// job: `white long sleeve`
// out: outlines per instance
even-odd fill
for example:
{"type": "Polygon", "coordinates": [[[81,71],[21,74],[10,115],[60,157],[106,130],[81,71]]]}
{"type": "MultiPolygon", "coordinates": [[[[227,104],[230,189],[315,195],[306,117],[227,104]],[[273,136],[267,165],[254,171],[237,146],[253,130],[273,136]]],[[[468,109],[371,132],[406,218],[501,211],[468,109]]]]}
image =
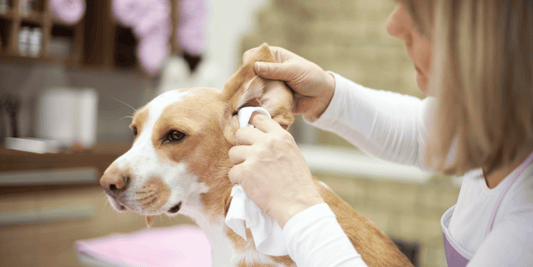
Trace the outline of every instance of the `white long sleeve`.
{"type": "Polygon", "coordinates": [[[421,100],[415,97],[392,92],[369,89],[353,82],[333,72],[336,82],[336,86],[333,98],[325,112],[314,122],[306,121],[310,124],[321,129],[333,132],[347,140],[366,153],[379,158],[397,163],[416,166],[423,169],[427,169],[424,164],[425,140],[428,134],[430,113],[435,101],[432,97],[421,100]]]}
{"type": "MultiPolygon", "coordinates": [[[[436,99],[429,97],[423,100],[413,97],[390,92],[369,89],[352,82],[334,73],[336,83],[335,93],[329,106],[320,118],[310,124],[322,129],[334,132],[349,141],[363,151],[378,158],[402,164],[412,165],[427,169],[424,165],[425,141],[428,135],[430,115],[436,99]]],[[[500,193],[509,181],[510,174],[496,188],[488,189],[480,169],[465,173],[459,197],[448,226],[451,236],[459,246],[474,256],[467,266],[532,266],[533,260],[533,178],[533,168],[531,164],[501,200],[500,193]],[[491,216],[495,216],[492,230],[487,236],[486,229],[491,220],[491,216]],[[493,214],[498,201],[501,201],[498,212],[493,214]]],[[[322,259],[323,263],[334,261],[341,256],[356,259],[360,255],[350,250],[352,246],[340,241],[328,242],[327,236],[319,240],[315,233],[306,234],[311,227],[303,223],[285,232],[286,239],[297,244],[303,248],[291,250],[290,255],[299,264],[308,263],[307,257],[313,260],[318,260],[313,254],[324,248],[318,244],[327,243],[329,247],[341,253],[322,259]],[[286,236],[296,232],[299,236],[286,236]]],[[[339,226],[335,219],[320,225],[323,234],[339,226]]],[[[336,265],[322,265],[325,266],[343,266],[341,262],[336,265]]],[[[315,220],[313,216],[309,216],[306,220],[315,220]]],[[[313,214],[318,217],[323,215],[313,214]]]]}
{"type": "MultiPolygon", "coordinates": [[[[334,132],[350,142],[365,152],[379,158],[403,164],[412,165],[425,169],[424,162],[425,139],[427,135],[428,115],[435,99],[429,98],[423,100],[413,97],[391,92],[369,89],[355,83],[333,72],[336,82],[335,93],[328,107],[319,119],[308,123],[321,129],[334,132]]],[[[321,204],[300,212],[288,221],[283,229],[287,243],[289,254],[298,266],[366,266],[360,255],[354,248],[338,223],[334,215],[326,204],[321,204]]]]}
{"type": "Polygon", "coordinates": [[[348,266],[352,267],[367,266],[355,249],[337,221],[335,215],[326,203],[322,203],[309,208],[295,215],[285,224],[283,231],[286,239],[287,247],[290,257],[296,262],[298,267],[310,267],[315,266],[319,267],[348,266]]]}

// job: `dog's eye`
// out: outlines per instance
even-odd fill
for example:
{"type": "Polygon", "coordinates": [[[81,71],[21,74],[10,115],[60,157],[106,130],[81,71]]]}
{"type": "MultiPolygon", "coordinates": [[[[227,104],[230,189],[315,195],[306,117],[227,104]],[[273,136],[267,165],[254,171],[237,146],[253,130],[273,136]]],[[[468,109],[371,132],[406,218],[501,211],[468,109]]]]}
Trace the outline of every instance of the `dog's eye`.
{"type": "Polygon", "coordinates": [[[185,134],[176,130],[173,130],[168,133],[167,140],[172,142],[173,141],[178,141],[182,140],[185,136],[185,134]]]}
{"type": "Polygon", "coordinates": [[[133,133],[134,137],[136,137],[138,133],[138,131],[136,127],[133,127],[133,133]]]}

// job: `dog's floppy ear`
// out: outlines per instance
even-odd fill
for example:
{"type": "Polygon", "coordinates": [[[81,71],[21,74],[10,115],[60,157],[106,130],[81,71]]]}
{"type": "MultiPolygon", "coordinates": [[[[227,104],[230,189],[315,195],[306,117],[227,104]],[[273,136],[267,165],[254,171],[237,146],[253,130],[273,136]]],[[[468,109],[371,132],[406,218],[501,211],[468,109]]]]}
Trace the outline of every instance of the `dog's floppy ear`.
{"type": "Polygon", "coordinates": [[[276,122],[277,122],[286,130],[292,123],[294,118],[291,112],[293,97],[291,90],[286,86],[284,82],[271,80],[265,80],[257,76],[253,69],[254,63],[258,61],[267,62],[277,62],[268,45],[265,43],[260,46],[247,60],[239,70],[228,79],[224,85],[223,96],[228,106],[225,114],[225,118],[229,119],[233,129],[226,129],[231,132],[224,133],[230,142],[234,139],[234,132],[238,127],[237,113],[242,107],[259,106],[265,108],[276,122]]]}

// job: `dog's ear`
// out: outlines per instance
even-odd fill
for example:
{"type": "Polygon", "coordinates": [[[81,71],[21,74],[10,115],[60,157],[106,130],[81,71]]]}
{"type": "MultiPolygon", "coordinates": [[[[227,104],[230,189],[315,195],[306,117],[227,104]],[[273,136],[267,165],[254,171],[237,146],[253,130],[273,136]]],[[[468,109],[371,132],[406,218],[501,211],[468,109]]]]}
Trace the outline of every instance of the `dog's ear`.
{"type": "Polygon", "coordinates": [[[286,86],[284,82],[271,80],[265,80],[257,76],[253,69],[254,63],[258,61],[267,62],[277,62],[268,45],[264,43],[251,55],[239,70],[226,81],[222,95],[228,106],[224,115],[230,122],[230,128],[226,127],[225,132],[226,138],[232,143],[236,129],[238,129],[238,122],[237,113],[242,107],[259,106],[265,108],[276,122],[286,129],[293,123],[294,117],[291,112],[293,100],[293,96],[291,90],[286,86]]]}
{"type": "Polygon", "coordinates": [[[228,215],[227,214],[229,210],[231,204],[232,198],[231,196],[232,188],[230,188],[223,194],[224,212],[224,217],[228,215]]]}

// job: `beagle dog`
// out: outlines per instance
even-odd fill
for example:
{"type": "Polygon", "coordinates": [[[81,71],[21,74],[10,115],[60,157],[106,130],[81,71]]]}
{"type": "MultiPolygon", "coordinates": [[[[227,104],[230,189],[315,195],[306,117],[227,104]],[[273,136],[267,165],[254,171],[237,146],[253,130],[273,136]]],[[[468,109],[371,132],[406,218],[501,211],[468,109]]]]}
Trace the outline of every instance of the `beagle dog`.
{"type": "MultiPolygon", "coordinates": [[[[239,127],[237,112],[244,106],[261,106],[269,112],[274,120],[287,130],[294,118],[291,112],[292,94],[283,82],[262,80],[254,74],[253,65],[256,61],[276,62],[268,46],[264,43],[225,84],[223,90],[204,88],[178,89],[158,96],[136,113],[130,126],[135,137],[132,147],[123,155],[114,161],[105,172],[100,181],[114,209],[121,211],[128,209],[146,217],[147,227],[151,225],[154,216],[164,214],[171,216],[182,214],[191,218],[203,229],[212,247],[212,266],[296,266],[289,256],[278,257],[261,254],[256,250],[252,238],[243,239],[224,224],[224,219],[231,201],[230,193],[233,186],[227,175],[232,165],[227,152],[236,143],[235,134],[239,127]],[[253,86],[257,82],[263,86],[253,86]]],[[[356,249],[368,266],[412,266],[408,259],[401,253],[389,238],[376,227],[374,223],[360,214],[314,177],[315,183],[322,197],[336,215],[338,221],[356,249]]]]}

